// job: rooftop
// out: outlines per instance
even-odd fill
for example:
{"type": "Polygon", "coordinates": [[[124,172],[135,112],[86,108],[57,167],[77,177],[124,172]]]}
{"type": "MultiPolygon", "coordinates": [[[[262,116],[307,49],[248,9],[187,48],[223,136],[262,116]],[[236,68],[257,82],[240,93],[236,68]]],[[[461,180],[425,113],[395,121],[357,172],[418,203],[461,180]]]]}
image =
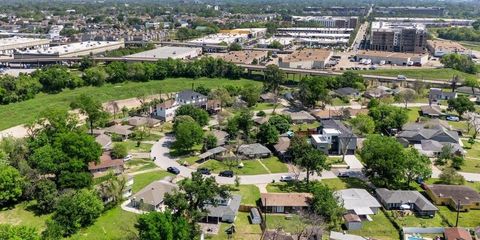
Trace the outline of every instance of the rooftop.
{"type": "Polygon", "coordinates": [[[123,44],[123,42],[109,41],[87,41],[89,42],[72,43],[65,45],[63,45],[39,49],[20,51],[20,53],[25,54],[53,54],[51,55],[59,54],[57,55],[68,54],[83,51],[97,49],[112,46],[123,44]]]}
{"type": "Polygon", "coordinates": [[[232,51],[223,55],[218,56],[228,62],[238,63],[245,64],[251,64],[255,58],[258,62],[262,58],[263,58],[267,57],[268,53],[267,51],[259,51],[247,50],[243,50],[241,51],[232,51]]]}
{"type": "Polygon", "coordinates": [[[111,155],[110,157],[110,152],[104,152],[100,157],[98,163],[92,162],[91,161],[88,165],[88,169],[90,170],[94,170],[107,168],[119,166],[123,166],[125,164],[124,163],[123,159],[112,159],[111,155]]]}
{"type": "Polygon", "coordinates": [[[375,189],[378,197],[382,199],[382,201],[388,204],[391,203],[415,203],[416,206],[423,211],[436,211],[439,209],[434,205],[420,193],[418,191],[398,190],[391,190],[383,188],[375,189]]]}
{"type": "Polygon", "coordinates": [[[425,54],[411,53],[391,52],[383,51],[377,51],[365,50],[361,50],[363,51],[358,51],[357,56],[365,58],[364,56],[380,57],[389,58],[408,58],[421,57],[425,56],[425,54]]]}
{"type": "Polygon", "coordinates": [[[281,59],[282,62],[292,62],[311,61],[328,61],[332,54],[333,53],[329,50],[321,49],[304,49],[302,50],[293,52],[292,54],[286,56],[281,59]]]}
{"type": "Polygon", "coordinates": [[[459,52],[466,51],[467,49],[457,42],[445,40],[427,40],[427,44],[433,48],[436,49],[446,51],[444,50],[448,50],[454,52],[459,52]]]}
{"type": "Polygon", "coordinates": [[[436,184],[432,185],[428,185],[427,188],[431,190],[432,193],[442,198],[448,198],[452,199],[457,205],[457,201],[460,201],[462,205],[468,205],[473,203],[480,202],[480,195],[477,191],[467,186],[453,185],[449,185],[436,184]]]}
{"type": "Polygon", "coordinates": [[[335,193],[343,203],[345,209],[352,210],[358,215],[373,214],[371,208],[377,208],[381,207],[380,203],[369,193],[364,189],[357,189],[353,188],[351,189],[347,189],[336,191],[335,193]]]}
{"type": "Polygon", "coordinates": [[[404,29],[408,29],[425,30],[425,25],[423,24],[411,22],[389,22],[375,21],[377,22],[372,22],[371,27],[372,31],[396,31],[404,29]]]}
{"type": "Polygon", "coordinates": [[[139,201],[143,200],[143,202],[149,204],[153,205],[157,205],[163,202],[165,194],[168,193],[172,192],[177,189],[178,189],[178,186],[172,183],[165,181],[159,180],[161,181],[156,181],[151,183],[134,195],[133,198],[139,201]]]}
{"type": "Polygon", "coordinates": [[[262,205],[265,206],[300,206],[304,207],[309,206],[309,202],[312,197],[312,194],[308,193],[261,193],[261,197],[262,205]]]}
{"type": "Polygon", "coordinates": [[[164,59],[170,58],[175,59],[183,59],[192,57],[196,57],[196,55],[200,54],[202,50],[201,48],[180,47],[170,46],[165,46],[142,52],[126,56],[126,58],[141,58],[164,59]]]}
{"type": "Polygon", "coordinates": [[[50,43],[50,40],[47,39],[33,38],[13,37],[9,37],[11,38],[0,38],[0,46],[1,48],[11,46],[15,46],[21,44],[30,44],[35,45],[40,43],[42,44],[46,44],[50,43]]]}

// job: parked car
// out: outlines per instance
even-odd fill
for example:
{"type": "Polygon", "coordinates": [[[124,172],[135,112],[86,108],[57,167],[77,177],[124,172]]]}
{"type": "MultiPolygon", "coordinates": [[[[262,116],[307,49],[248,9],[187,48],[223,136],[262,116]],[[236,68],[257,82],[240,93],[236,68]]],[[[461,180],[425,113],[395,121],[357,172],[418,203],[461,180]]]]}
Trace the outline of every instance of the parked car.
{"type": "Polygon", "coordinates": [[[174,174],[179,174],[180,172],[180,170],[178,168],[174,167],[169,167],[168,166],[167,171],[174,174]]]}
{"type": "Polygon", "coordinates": [[[289,182],[294,181],[294,178],[291,176],[284,175],[286,176],[281,176],[280,181],[283,182],[289,182]]]}
{"type": "Polygon", "coordinates": [[[209,169],[207,168],[200,168],[196,170],[198,171],[196,172],[198,172],[204,175],[211,175],[211,173],[209,169]]]}
{"type": "Polygon", "coordinates": [[[398,75],[397,78],[399,80],[406,80],[407,79],[406,76],[402,75],[398,75]]]}
{"type": "Polygon", "coordinates": [[[459,117],[456,116],[452,116],[450,115],[446,117],[446,120],[451,121],[455,121],[456,122],[460,121],[459,117]]]}
{"type": "Polygon", "coordinates": [[[133,159],[133,156],[129,154],[127,156],[123,158],[123,161],[126,161],[124,162],[129,161],[133,159]]]}
{"type": "Polygon", "coordinates": [[[226,170],[221,172],[220,171],[219,176],[224,177],[233,177],[234,175],[233,171],[229,170],[226,170]]]}
{"type": "Polygon", "coordinates": [[[350,177],[348,173],[340,172],[339,174],[338,172],[338,177],[341,178],[349,178],[350,177]]]}

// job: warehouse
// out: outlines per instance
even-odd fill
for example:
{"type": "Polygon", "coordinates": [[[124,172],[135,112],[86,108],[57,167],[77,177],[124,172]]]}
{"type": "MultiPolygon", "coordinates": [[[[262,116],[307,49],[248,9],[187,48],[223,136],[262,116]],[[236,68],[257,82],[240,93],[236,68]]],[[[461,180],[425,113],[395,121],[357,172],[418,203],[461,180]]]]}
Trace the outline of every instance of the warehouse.
{"type": "Polygon", "coordinates": [[[19,51],[14,54],[14,59],[29,58],[44,58],[67,57],[74,57],[83,56],[101,53],[108,51],[119,49],[125,47],[124,42],[92,41],[87,42],[73,43],[65,45],[43,48],[32,50],[19,51]]]}
{"type": "Polygon", "coordinates": [[[268,57],[268,52],[266,51],[260,51],[244,50],[242,51],[232,51],[228,53],[224,54],[220,56],[219,57],[228,62],[230,62],[240,64],[258,64],[267,59],[268,57]]]}
{"type": "Polygon", "coordinates": [[[0,38],[0,55],[12,55],[15,51],[16,50],[28,50],[48,47],[50,43],[50,39],[28,38],[16,37],[13,37],[9,38],[0,38]]]}
{"type": "Polygon", "coordinates": [[[456,42],[444,40],[428,40],[427,42],[427,46],[432,55],[436,57],[441,57],[444,55],[454,53],[465,55],[470,55],[471,51],[464,47],[460,44],[456,42]]]}
{"type": "Polygon", "coordinates": [[[161,47],[146,51],[130,55],[124,58],[133,59],[169,59],[167,58],[186,60],[195,58],[202,54],[202,48],[179,47],[169,46],[164,46],[166,47],[161,47]]]}
{"type": "Polygon", "coordinates": [[[210,44],[225,44],[229,45],[232,43],[240,43],[246,41],[250,39],[259,38],[265,36],[266,32],[266,28],[250,28],[246,29],[242,29],[222,30],[218,33],[205,36],[201,38],[196,39],[189,41],[189,43],[210,44]]]}
{"type": "Polygon", "coordinates": [[[373,51],[360,51],[356,56],[356,60],[365,59],[371,59],[371,64],[378,64],[382,62],[386,64],[407,65],[410,61],[413,64],[420,64],[422,65],[428,62],[428,54],[403,53],[395,52],[373,51]]]}
{"type": "Polygon", "coordinates": [[[331,51],[323,49],[302,49],[304,50],[297,51],[284,57],[279,57],[279,67],[288,68],[311,69],[318,69],[325,68],[333,53],[331,51]]]}

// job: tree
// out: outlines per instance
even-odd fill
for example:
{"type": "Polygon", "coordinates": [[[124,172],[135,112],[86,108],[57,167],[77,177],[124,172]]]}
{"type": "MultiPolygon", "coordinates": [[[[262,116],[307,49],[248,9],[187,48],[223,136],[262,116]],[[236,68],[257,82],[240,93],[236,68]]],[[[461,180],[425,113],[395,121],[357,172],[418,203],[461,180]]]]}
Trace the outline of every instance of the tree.
{"type": "Polygon", "coordinates": [[[476,21],[472,23],[472,27],[476,30],[479,31],[480,29],[480,20],[476,20],[476,21]]]}
{"type": "Polygon", "coordinates": [[[229,51],[240,51],[242,50],[242,46],[238,43],[234,43],[236,42],[232,43],[231,43],[228,48],[229,51]]]}
{"type": "Polygon", "coordinates": [[[85,70],[83,75],[82,77],[86,84],[89,85],[96,86],[100,86],[104,85],[108,76],[104,69],[102,68],[97,67],[93,67],[85,70]]]}
{"type": "Polygon", "coordinates": [[[239,129],[238,126],[238,119],[237,117],[233,117],[233,118],[228,119],[226,129],[225,129],[227,133],[228,133],[231,138],[235,138],[238,134],[239,129]]]}
{"type": "Polygon", "coordinates": [[[457,172],[456,170],[450,167],[445,167],[447,168],[444,168],[439,176],[439,180],[444,184],[453,185],[463,185],[465,184],[465,180],[463,176],[458,173],[457,172]]]}
{"type": "Polygon", "coordinates": [[[57,198],[59,193],[58,192],[56,184],[52,181],[47,179],[40,179],[35,185],[35,199],[37,202],[36,207],[40,212],[44,213],[44,214],[53,212],[55,208],[57,198]]]}
{"type": "Polygon", "coordinates": [[[165,204],[179,216],[187,216],[187,219],[192,222],[196,222],[202,218],[205,214],[207,205],[217,206],[221,199],[227,199],[230,195],[228,186],[224,185],[220,185],[216,182],[214,177],[203,177],[201,173],[197,172],[192,172],[192,176],[179,183],[179,191],[175,191],[174,193],[167,193],[164,198],[165,204]]]}
{"type": "Polygon", "coordinates": [[[114,172],[109,172],[106,176],[106,180],[98,185],[97,191],[100,197],[104,202],[108,202],[108,207],[112,207],[117,205],[123,198],[123,195],[126,188],[126,184],[128,180],[126,176],[122,175],[118,176],[113,173],[114,172]]]}
{"type": "Polygon", "coordinates": [[[414,148],[408,148],[403,151],[403,157],[405,160],[405,169],[406,187],[409,188],[411,181],[416,178],[420,178],[424,179],[429,178],[432,172],[430,167],[431,163],[428,157],[418,152],[418,150],[414,148]]]}
{"type": "Polygon", "coordinates": [[[277,49],[281,49],[279,50],[283,49],[284,46],[278,41],[276,40],[272,41],[267,47],[268,48],[277,49]]]}
{"type": "Polygon", "coordinates": [[[249,109],[242,109],[238,115],[234,117],[236,118],[236,122],[238,125],[238,129],[242,130],[247,140],[249,137],[250,129],[251,129],[253,125],[253,121],[252,119],[253,115],[249,109]]]}
{"type": "Polygon", "coordinates": [[[160,240],[186,240],[195,239],[198,234],[195,224],[191,223],[183,216],[174,215],[173,213],[167,210],[163,212],[150,212],[150,213],[141,215],[138,219],[135,227],[139,232],[139,239],[160,240]]]}
{"type": "Polygon", "coordinates": [[[186,115],[191,117],[201,126],[206,126],[208,123],[209,118],[208,113],[204,110],[202,109],[189,104],[185,105],[183,105],[179,107],[176,111],[175,115],[177,116],[181,116],[186,115]]]}
{"type": "Polygon", "coordinates": [[[376,129],[377,131],[388,135],[392,135],[392,129],[401,129],[403,125],[408,121],[408,115],[405,109],[389,105],[383,104],[378,105],[380,106],[370,108],[368,115],[374,120],[376,129]]]}
{"type": "Polygon", "coordinates": [[[217,139],[214,135],[210,134],[206,136],[204,140],[204,146],[203,148],[205,151],[213,148],[217,147],[217,139]]]}
{"type": "Polygon", "coordinates": [[[278,66],[271,64],[272,65],[268,65],[264,71],[265,82],[264,83],[265,87],[268,91],[272,91],[275,94],[277,94],[279,89],[280,85],[284,83],[285,79],[285,75],[284,71],[279,68],[278,66]]]}
{"type": "Polygon", "coordinates": [[[201,127],[197,122],[184,121],[179,123],[174,126],[174,131],[176,139],[174,143],[174,147],[183,150],[188,150],[192,148],[196,144],[200,144],[203,139],[203,131],[201,127]]]}
{"type": "Polygon", "coordinates": [[[405,106],[405,108],[406,110],[408,106],[408,102],[410,102],[416,99],[417,95],[415,91],[412,89],[404,89],[398,93],[395,97],[396,97],[397,101],[402,102],[404,102],[405,106]]]}
{"type": "Polygon", "coordinates": [[[290,116],[286,115],[274,115],[269,118],[268,123],[276,128],[280,134],[286,133],[290,128],[291,124],[291,120],[290,116]]]}
{"type": "Polygon", "coordinates": [[[20,174],[18,170],[10,166],[2,165],[4,166],[0,166],[0,206],[3,207],[9,204],[16,202],[21,196],[24,183],[24,180],[20,174]]]}
{"type": "Polygon", "coordinates": [[[322,216],[335,226],[339,226],[341,223],[343,213],[344,214],[345,210],[338,200],[333,191],[327,186],[323,184],[315,184],[312,192],[313,196],[311,201],[310,206],[313,212],[321,216],[322,216]]]}
{"type": "Polygon", "coordinates": [[[310,175],[310,174],[315,173],[319,174],[320,176],[322,171],[329,168],[329,167],[326,162],[326,156],[322,151],[315,149],[310,145],[307,149],[304,156],[294,159],[295,163],[306,171],[306,180],[307,184],[309,183],[310,175]]]}
{"type": "Polygon", "coordinates": [[[55,66],[51,67],[37,71],[32,76],[38,77],[39,81],[42,85],[45,92],[50,93],[57,93],[68,87],[70,88],[74,88],[82,85],[78,80],[76,76],[72,75],[65,67],[61,66],[55,66]]]}
{"type": "Polygon", "coordinates": [[[87,69],[95,66],[95,63],[91,56],[83,56],[80,62],[79,70],[83,71],[87,69]]]}
{"type": "Polygon", "coordinates": [[[399,187],[403,181],[403,175],[406,165],[405,160],[402,156],[403,150],[403,146],[393,138],[379,135],[369,135],[364,142],[364,145],[360,153],[361,159],[365,165],[364,170],[365,174],[373,183],[383,187],[399,187]]]}
{"type": "Polygon", "coordinates": [[[480,85],[477,79],[473,78],[467,78],[466,80],[465,78],[464,84],[465,86],[470,87],[471,87],[472,93],[473,94],[475,93],[475,89],[479,87],[480,85]]]}
{"type": "Polygon", "coordinates": [[[223,109],[223,107],[228,106],[232,104],[234,99],[230,96],[229,92],[224,88],[218,88],[209,93],[209,97],[212,99],[216,99],[220,101],[221,108],[223,109]]]}
{"type": "Polygon", "coordinates": [[[364,136],[370,134],[372,134],[375,130],[375,123],[373,119],[369,116],[364,114],[359,114],[354,118],[350,119],[349,122],[352,127],[352,130],[357,134],[364,136]]]}
{"type": "Polygon", "coordinates": [[[465,159],[461,156],[454,156],[451,160],[451,167],[457,170],[460,170],[462,165],[464,165],[465,161],[465,159]]]}
{"type": "Polygon", "coordinates": [[[94,223],[97,218],[99,217],[103,210],[103,204],[99,198],[90,190],[83,189],[75,192],[71,191],[64,194],[58,199],[56,210],[52,218],[53,222],[61,226],[62,228],[62,235],[66,237],[76,233],[80,228],[88,226],[94,223]]]}
{"type": "Polygon", "coordinates": [[[250,107],[255,106],[258,101],[260,98],[261,93],[261,89],[253,84],[249,83],[250,84],[246,84],[240,92],[241,95],[243,100],[246,102],[248,107],[250,107]]]}
{"type": "Polygon", "coordinates": [[[81,94],[75,101],[71,103],[71,108],[74,109],[79,109],[81,114],[83,114],[87,116],[87,121],[89,122],[90,134],[93,135],[93,132],[94,124],[101,119],[105,117],[106,113],[103,110],[102,105],[99,101],[95,100],[91,97],[86,95],[87,94],[81,94]]]}
{"type": "Polygon", "coordinates": [[[471,58],[470,56],[462,55],[457,53],[453,53],[451,54],[447,54],[443,56],[440,60],[440,62],[447,68],[451,68],[460,71],[471,74],[476,74],[477,72],[477,68],[475,63],[471,58]]]}
{"type": "Polygon", "coordinates": [[[40,237],[36,229],[31,227],[25,226],[17,226],[9,224],[0,224],[0,239],[7,240],[40,240],[40,237]]]}
{"type": "Polygon", "coordinates": [[[112,148],[111,152],[111,156],[114,158],[118,159],[122,159],[126,157],[128,154],[128,149],[126,145],[121,143],[116,143],[112,148]]]}
{"type": "Polygon", "coordinates": [[[272,125],[267,122],[267,123],[262,124],[259,128],[259,132],[257,134],[257,139],[260,143],[272,145],[278,142],[279,134],[278,130],[272,125]]]}
{"type": "Polygon", "coordinates": [[[298,95],[301,103],[308,108],[315,107],[318,101],[322,101],[324,103],[330,102],[330,96],[328,95],[328,91],[326,87],[326,81],[323,81],[328,78],[318,77],[306,77],[301,80],[299,84],[299,91],[298,95]]]}
{"type": "Polygon", "coordinates": [[[448,100],[448,108],[451,109],[455,110],[458,114],[461,119],[463,115],[463,114],[467,112],[473,112],[475,111],[475,107],[473,102],[472,102],[465,96],[460,96],[456,98],[452,98],[448,100]]]}

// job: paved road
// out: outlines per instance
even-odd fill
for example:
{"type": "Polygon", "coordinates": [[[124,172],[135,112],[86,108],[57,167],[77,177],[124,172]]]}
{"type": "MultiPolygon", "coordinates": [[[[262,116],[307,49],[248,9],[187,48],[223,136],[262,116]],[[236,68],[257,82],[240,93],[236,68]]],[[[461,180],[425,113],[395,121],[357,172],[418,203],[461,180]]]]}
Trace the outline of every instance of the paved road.
{"type": "MultiPolygon", "coordinates": [[[[177,167],[180,171],[180,176],[185,177],[190,177],[193,170],[189,168],[183,166],[177,162],[178,158],[174,158],[169,155],[169,147],[174,140],[174,137],[168,135],[163,138],[153,145],[151,153],[151,157],[155,159],[155,164],[161,168],[166,169],[171,166],[177,167]]],[[[294,173],[277,173],[273,174],[249,175],[244,175],[240,176],[240,184],[267,184],[277,180],[277,182],[280,180],[281,176],[288,175],[294,176],[294,173]]],[[[310,179],[327,179],[336,178],[336,174],[331,171],[324,171],[321,176],[314,174],[310,179]]],[[[221,177],[216,174],[212,174],[216,179],[218,183],[223,184],[234,184],[234,178],[221,177]]],[[[306,177],[306,173],[301,173],[298,178],[302,179],[306,177]]]]}

